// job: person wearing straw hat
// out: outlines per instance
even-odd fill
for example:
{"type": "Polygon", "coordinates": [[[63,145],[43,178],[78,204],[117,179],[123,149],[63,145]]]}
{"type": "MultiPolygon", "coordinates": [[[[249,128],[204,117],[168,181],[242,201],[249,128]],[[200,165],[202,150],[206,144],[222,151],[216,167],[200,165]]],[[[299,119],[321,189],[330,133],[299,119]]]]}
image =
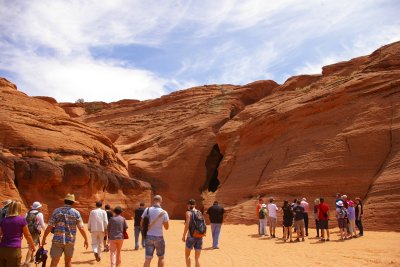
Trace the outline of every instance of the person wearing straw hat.
{"type": "MultiPolygon", "coordinates": [[[[40,236],[41,232],[46,230],[46,226],[44,222],[43,214],[41,211],[41,207],[42,207],[41,203],[36,201],[32,204],[31,209],[27,213],[25,217],[26,220],[28,224],[28,228],[31,235],[33,239],[35,246],[41,245],[40,244],[40,236]]],[[[29,263],[34,261],[34,256],[30,249],[28,250],[25,261],[22,267],[26,267],[29,266],[29,263]]]]}
{"type": "Polygon", "coordinates": [[[76,202],[74,194],[67,194],[64,199],[64,206],[56,209],[53,213],[49,221],[42,240],[42,245],[46,245],[46,239],[50,232],[54,233],[50,250],[51,262],[50,266],[53,267],[57,266],[63,253],[64,254],[65,266],[70,267],[74,251],[74,247],[76,238],[76,229],[78,229],[84,239],[84,246],[86,250],[88,247],[88,240],[86,232],[85,232],[82,218],[80,214],[76,209],[72,208],[72,205],[76,202]]]}

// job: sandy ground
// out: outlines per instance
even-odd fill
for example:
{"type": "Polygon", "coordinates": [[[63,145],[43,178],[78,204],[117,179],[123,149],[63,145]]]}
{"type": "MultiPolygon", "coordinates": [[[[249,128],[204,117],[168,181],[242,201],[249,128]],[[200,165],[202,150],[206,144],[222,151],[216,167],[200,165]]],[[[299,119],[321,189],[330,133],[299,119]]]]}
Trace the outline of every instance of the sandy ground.
{"type": "MultiPolygon", "coordinates": [[[[339,241],[337,228],[333,230],[330,242],[321,243],[315,237],[315,229],[310,229],[310,238],[306,238],[306,242],[298,243],[285,243],[280,239],[271,239],[267,237],[258,238],[257,226],[235,225],[223,225],[220,238],[220,249],[216,250],[211,249],[212,239],[210,233],[205,237],[201,257],[201,267],[226,267],[233,266],[237,267],[252,266],[334,266],[340,265],[345,266],[400,266],[400,233],[388,232],[372,232],[366,231],[364,237],[345,241],[339,241]]],[[[181,239],[183,230],[183,221],[171,221],[169,230],[164,232],[166,243],[166,255],[165,260],[166,266],[185,266],[184,253],[184,244],[181,239]]],[[[72,262],[74,266],[110,266],[109,253],[103,253],[101,262],[96,262],[90,248],[86,252],[83,246],[83,238],[78,234],[74,257],[72,262]]],[[[130,239],[124,241],[122,252],[122,267],[128,267],[143,266],[144,258],[144,248],[134,252],[133,222],[129,221],[129,228],[130,239]]],[[[151,266],[157,266],[157,258],[155,257],[152,262],[151,266]]],[[[281,228],[279,228],[277,237],[282,237],[281,228]]],[[[194,258],[191,266],[194,266],[194,258]]],[[[25,256],[26,249],[23,252],[25,256]]]]}

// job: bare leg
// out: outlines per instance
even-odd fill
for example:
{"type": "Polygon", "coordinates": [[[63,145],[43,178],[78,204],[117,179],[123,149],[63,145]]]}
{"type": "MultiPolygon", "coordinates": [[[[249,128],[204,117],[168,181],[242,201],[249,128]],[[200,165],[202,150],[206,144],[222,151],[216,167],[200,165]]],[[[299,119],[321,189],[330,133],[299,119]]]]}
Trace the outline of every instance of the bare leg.
{"type": "Polygon", "coordinates": [[[191,266],[191,261],[190,256],[191,250],[185,247],[185,256],[186,266],[189,267],[191,266]]]}
{"type": "Polygon", "coordinates": [[[65,256],[65,267],[71,267],[72,265],[71,264],[72,258],[66,258],[65,256]]]}
{"type": "Polygon", "coordinates": [[[290,241],[293,241],[292,236],[293,235],[292,231],[292,227],[289,227],[289,231],[290,241]]]}
{"type": "Polygon", "coordinates": [[[200,263],[199,260],[201,252],[201,250],[195,250],[195,267],[200,267],[200,263]]]}
{"type": "Polygon", "coordinates": [[[150,264],[152,259],[150,258],[146,258],[145,262],[144,263],[143,267],[150,267],[150,264]]]}
{"type": "Polygon", "coordinates": [[[58,264],[60,260],[60,258],[52,258],[51,261],[50,267],[57,267],[58,264]]]}
{"type": "Polygon", "coordinates": [[[164,267],[164,257],[159,257],[158,260],[158,267],[164,267]]]}

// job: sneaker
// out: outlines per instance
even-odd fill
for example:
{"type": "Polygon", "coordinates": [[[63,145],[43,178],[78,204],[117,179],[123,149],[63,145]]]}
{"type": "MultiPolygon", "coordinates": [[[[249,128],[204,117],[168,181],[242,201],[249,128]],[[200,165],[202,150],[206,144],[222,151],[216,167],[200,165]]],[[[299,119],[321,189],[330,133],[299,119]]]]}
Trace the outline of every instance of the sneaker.
{"type": "Polygon", "coordinates": [[[328,239],[327,237],[326,241],[330,241],[329,237],[328,239]]]}
{"type": "Polygon", "coordinates": [[[99,262],[101,260],[98,254],[99,253],[94,253],[96,261],[99,262]]]}
{"type": "Polygon", "coordinates": [[[302,238],[302,242],[306,241],[304,240],[306,239],[302,238]]]}
{"type": "Polygon", "coordinates": [[[299,238],[296,238],[295,242],[300,242],[299,238]]]}

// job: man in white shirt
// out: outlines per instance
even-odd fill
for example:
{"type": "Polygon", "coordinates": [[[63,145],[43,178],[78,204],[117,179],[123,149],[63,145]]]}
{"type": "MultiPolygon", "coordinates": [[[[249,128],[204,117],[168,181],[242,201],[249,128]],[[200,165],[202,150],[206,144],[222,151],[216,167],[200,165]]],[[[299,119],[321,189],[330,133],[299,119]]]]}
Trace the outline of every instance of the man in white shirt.
{"type": "Polygon", "coordinates": [[[306,200],[306,198],[302,198],[302,200],[300,204],[304,209],[304,215],[305,231],[306,234],[304,235],[308,236],[308,229],[309,219],[308,214],[309,208],[309,204],[306,200]]]}
{"type": "Polygon", "coordinates": [[[274,198],[271,197],[269,201],[268,208],[269,218],[268,216],[269,227],[271,238],[275,238],[275,231],[277,223],[277,215],[278,207],[272,202],[274,202],[274,198]]]}
{"type": "Polygon", "coordinates": [[[100,261],[101,260],[101,256],[102,246],[106,230],[107,230],[108,221],[107,214],[105,210],[101,209],[102,205],[102,201],[98,201],[97,203],[96,201],[96,209],[95,209],[90,212],[88,224],[88,229],[91,234],[92,246],[92,247],[96,261],[100,261]]]}
{"type": "Polygon", "coordinates": [[[147,233],[146,237],[145,248],[145,253],[146,259],[143,267],[149,267],[155,250],[158,257],[158,267],[164,267],[165,243],[163,236],[163,226],[167,231],[169,227],[169,218],[167,212],[161,208],[162,198],[160,195],[155,195],[153,198],[153,206],[149,208],[145,209],[142,215],[141,226],[143,229],[143,218],[149,217],[149,224],[147,233]]]}

